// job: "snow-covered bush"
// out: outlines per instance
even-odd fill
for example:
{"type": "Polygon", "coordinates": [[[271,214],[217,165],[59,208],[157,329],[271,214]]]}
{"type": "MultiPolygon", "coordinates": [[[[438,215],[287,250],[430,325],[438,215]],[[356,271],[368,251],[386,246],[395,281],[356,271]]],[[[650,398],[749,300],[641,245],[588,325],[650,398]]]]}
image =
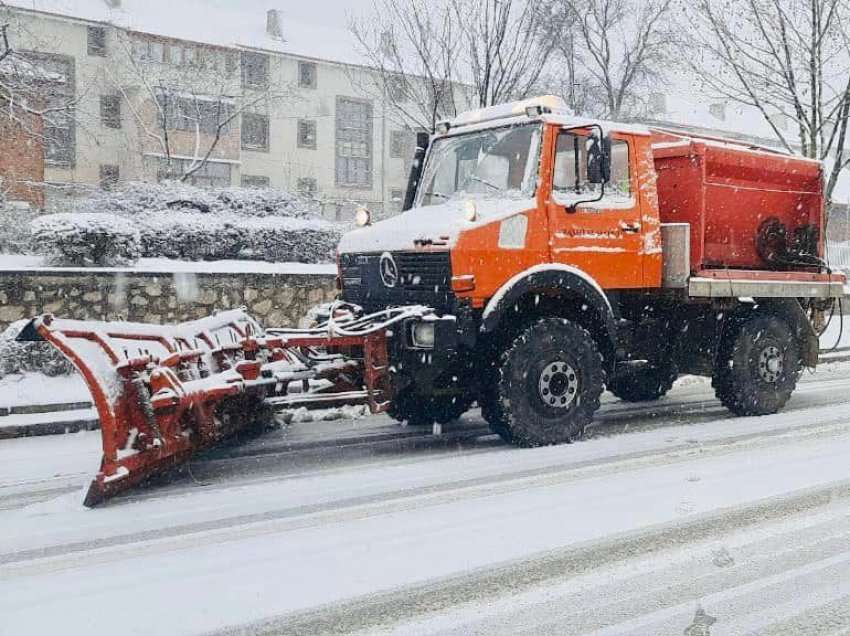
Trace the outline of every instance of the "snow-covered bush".
{"type": "Polygon", "coordinates": [[[316,216],[318,211],[315,202],[297,196],[287,191],[271,188],[247,188],[233,187],[212,189],[202,188],[179,182],[167,181],[160,183],[130,182],[117,189],[107,191],[94,189],[87,192],[85,196],[55,202],[56,212],[105,212],[123,216],[146,216],[152,212],[179,209],[205,212],[215,214],[228,213],[251,217],[279,216],[304,218],[316,216]]]}
{"type": "Polygon", "coordinates": [[[75,371],[73,365],[57,350],[47,342],[17,342],[15,339],[28,321],[23,319],[10,325],[5,331],[0,334],[0,377],[27,372],[39,372],[49,376],[54,376],[70,374],[75,371]]]}
{"type": "Polygon", "coordinates": [[[340,227],[319,218],[281,217],[241,217],[231,213],[206,214],[198,212],[160,212],[138,218],[138,226],[141,230],[144,255],[150,257],[165,257],[186,260],[219,260],[234,259],[313,263],[330,261],[340,237],[340,227]]]}
{"type": "Polygon", "coordinates": [[[49,264],[59,266],[111,266],[132,265],[141,255],[141,236],[139,231],[131,221],[111,214],[95,213],[61,213],[41,216],[30,222],[31,242],[33,252],[46,256],[49,264]]]}
{"type": "MultiPolygon", "coordinates": [[[[104,215],[131,223],[131,227],[139,233],[141,256],[174,258],[184,260],[216,260],[233,259],[306,262],[332,262],[334,250],[342,233],[342,226],[320,218],[311,201],[306,201],[284,191],[269,189],[232,188],[207,190],[181,183],[167,182],[159,184],[130,183],[120,190],[108,192],[94,192],[82,199],[70,199],[59,204],[64,215],[92,220],[104,215]]],[[[39,243],[44,222],[40,220],[34,226],[39,227],[39,234],[33,233],[34,243],[39,243]]],[[[50,254],[57,251],[57,240],[51,240],[50,254]]],[[[82,250],[80,245],[72,249],[72,256],[82,250]]],[[[52,215],[46,219],[54,219],[62,215],[52,215]]],[[[120,245],[127,244],[123,237],[120,245]]]]}
{"type": "Polygon", "coordinates": [[[18,206],[13,203],[7,204],[0,198],[0,254],[17,254],[26,252],[30,241],[29,224],[36,213],[26,206],[18,206]]]}

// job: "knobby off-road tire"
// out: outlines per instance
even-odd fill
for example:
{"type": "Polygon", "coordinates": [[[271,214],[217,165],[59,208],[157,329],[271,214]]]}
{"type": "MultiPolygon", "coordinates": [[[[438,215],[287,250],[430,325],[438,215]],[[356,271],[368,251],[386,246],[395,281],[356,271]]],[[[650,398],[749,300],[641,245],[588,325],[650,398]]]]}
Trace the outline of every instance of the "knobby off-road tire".
{"type": "Polygon", "coordinates": [[[794,390],[802,368],[800,347],[790,326],[779,317],[767,314],[756,314],[733,324],[720,344],[716,367],[712,380],[716,396],[732,413],[743,416],[772,414],[780,410],[787,402],[794,390]]]}
{"type": "Polygon", "coordinates": [[[497,381],[485,410],[492,430],[505,440],[519,446],[530,447],[570,442],[580,437],[599,406],[599,399],[604,387],[604,374],[601,355],[593,339],[587,330],[567,320],[559,318],[545,318],[537,321],[520,333],[502,354],[499,363],[497,381]]]}
{"type": "Polygon", "coordinates": [[[647,367],[626,372],[613,378],[608,384],[607,389],[621,400],[632,402],[654,401],[664,396],[672,387],[677,375],[676,369],[668,365],[657,367],[647,367]]]}

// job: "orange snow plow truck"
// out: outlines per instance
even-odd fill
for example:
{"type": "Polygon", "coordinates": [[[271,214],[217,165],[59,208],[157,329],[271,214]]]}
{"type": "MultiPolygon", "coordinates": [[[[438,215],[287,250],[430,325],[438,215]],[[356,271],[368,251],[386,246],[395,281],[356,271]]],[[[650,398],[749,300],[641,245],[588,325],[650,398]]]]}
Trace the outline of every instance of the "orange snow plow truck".
{"type": "Polygon", "coordinates": [[[554,444],[576,440],[591,422],[604,389],[627,401],[658,400],[681,373],[710,376],[718,399],[738,416],[771,414],[785,406],[803,368],[817,365],[819,334],[843,291],[846,278],[831,271],[824,255],[824,180],[822,163],[726,140],[571,116],[557,98],[545,97],[466,113],[439,125],[435,135],[419,139],[403,214],[373,224],[369,210],[357,210],[357,228],[345,235],[338,249],[338,298],[309,329],[277,329],[259,324],[240,309],[194,322],[169,326],[71,321],[46,315],[33,320],[20,338],[51,341],[77,365],[92,392],[102,426],[103,460],[85,501],[89,506],[188,459],[195,452],[249,426],[268,424],[275,408],[316,407],[358,402],[412,425],[454,420],[476,403],[495,434],[521,447],[554,444]]]}

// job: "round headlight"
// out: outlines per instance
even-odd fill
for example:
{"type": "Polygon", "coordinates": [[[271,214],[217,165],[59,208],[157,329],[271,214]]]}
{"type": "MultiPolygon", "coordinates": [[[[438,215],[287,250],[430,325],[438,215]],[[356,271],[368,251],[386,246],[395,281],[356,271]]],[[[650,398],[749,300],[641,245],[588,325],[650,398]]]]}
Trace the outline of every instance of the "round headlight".
{"type": "Polygon", "coordinates": [[[477,214],[477,208],[476,204],[472,201],[467,201],[464,205],[464,216],[467,221],[472,222],[476,221],[478,217],[477,214]]]}
{"type": "Polygon", "coordinates": [[[369,225],[371,222],[371,212],[365,206],[361,206],[356,209],[355,216],[355,222],[358,227],[363,227],[369,225]]]}

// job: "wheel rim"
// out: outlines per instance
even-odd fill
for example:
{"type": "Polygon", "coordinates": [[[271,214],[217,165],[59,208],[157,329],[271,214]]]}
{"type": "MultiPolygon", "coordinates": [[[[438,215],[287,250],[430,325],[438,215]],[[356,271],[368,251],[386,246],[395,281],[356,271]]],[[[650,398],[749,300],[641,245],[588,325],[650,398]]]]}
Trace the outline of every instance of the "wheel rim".
{"type": "Polygon", "coordinates": [[[541,372],[538,382],[538,392],[540,400],[548,407],[558,409],[568,409],[574,401],[578,392],[578,377],[574,369],[568,363],[561,361],[555,361],[546,365],[541,372]]]}
{"type": "Polygon", "coordinates": [[[774,384],[778,381],[782,374],[784,369],[784,359],[781,351],[775,345],[771,345],[764,348],[761,352],[758,359],[758,373],[760,378],[767,383],[774,384]]]}

